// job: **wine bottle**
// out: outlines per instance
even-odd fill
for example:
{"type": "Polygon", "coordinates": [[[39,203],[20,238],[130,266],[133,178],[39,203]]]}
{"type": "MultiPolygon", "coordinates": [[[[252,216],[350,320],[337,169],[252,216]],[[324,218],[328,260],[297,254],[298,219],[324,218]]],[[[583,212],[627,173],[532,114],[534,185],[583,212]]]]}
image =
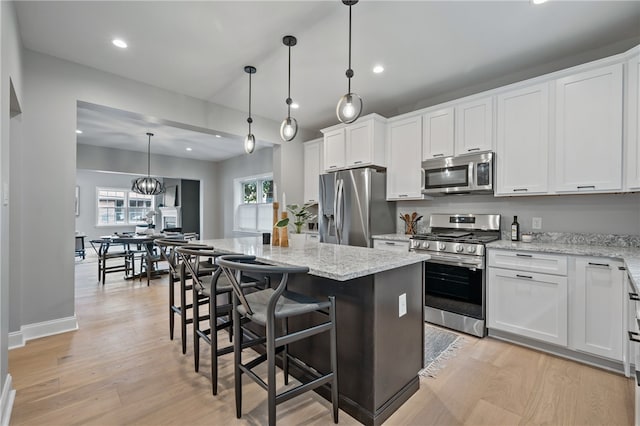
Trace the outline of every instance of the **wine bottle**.
{"type": "Polygon", "coordinates": [[[514,241],[519,241],[520,233],[519,224],[517,220],[517,216],[514,216],[514,219],[512,224],[511,225],[511,240],[514,241]]]}

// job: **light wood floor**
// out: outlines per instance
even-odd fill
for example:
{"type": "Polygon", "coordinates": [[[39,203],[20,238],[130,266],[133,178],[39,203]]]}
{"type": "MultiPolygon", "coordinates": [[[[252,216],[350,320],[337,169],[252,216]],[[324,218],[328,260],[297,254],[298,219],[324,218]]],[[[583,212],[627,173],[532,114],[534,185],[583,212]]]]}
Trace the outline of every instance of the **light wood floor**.
{"type": "MultiPolygon", "coordinates": [[[[167,278],[153,280],[149,288],[145,282],[123,281],[115,274],[108,275],[105,287],[96,283],[96,263],[87,263],[76,266],[76,308],[80,330],[29,342],[26,346],[9,352],[9,369],[17,392],[11,424],[66,425],[80,424],[103,425],[133,424],[148,425],[168,424],[177,425],[261,425],[267,422],[265,392],[249,380],[244,381],[243,419],[235,419],[231,354],[221,358],[220,394],[214,398],[210,393],[208,346],[203,347],[200,373],[194,373],[190,336],[187,355],[181,355],[180,338],[170,342],[168,334],[167,278]]],[[[466,336],[464,345],[434,378],[422,378],[420,390],[384,424],[391,425],[505,425],[528,424],[568,425],[630,425],[633,421],[633,381],[619,375],[488,338],[478,339],[466,336]]],[[[285,425],[332,425],[329,403],[312,392],[278,406],[278,423],[285,425]]],[[[358,424],[352,417],[340,411],[340,425],[358,424]]]]}

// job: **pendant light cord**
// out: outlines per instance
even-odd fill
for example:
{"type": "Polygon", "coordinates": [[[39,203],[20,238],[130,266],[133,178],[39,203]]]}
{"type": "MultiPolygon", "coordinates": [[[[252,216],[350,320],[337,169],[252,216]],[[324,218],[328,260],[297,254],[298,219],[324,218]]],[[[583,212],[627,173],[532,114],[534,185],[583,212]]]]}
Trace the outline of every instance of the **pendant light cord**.
{"type": "Polygon", "coordinates": [[[289,120],[290,118],[290,111],[291,103],[290,98],[291,78],[291,46],[289,43],[288,50],[288,96],[287,101],[288,115],[289,120]]]}
{"type": "MultiPolygon", "coordinates": [[[[352,19],[351,10],[352,6],[350,3],[349,8],[349,37],[348,58],[348,69],[351,70],[351,31],[352,19]]],[[[351,77],[348,77],[348,93],[351,93],[350,84],[351,77]]]]}
{"type": "Polygon", "coordinates": [[[148,138],[148,176],[150,179],[150,142],[151,136],[149,133],[148,138]]]}
{"type": "Polygon", "coordinates": [[[251,95],[252,91],[251,84],[251,72],[249,72],[249,115],[249,121],[248,119],[249,125],[249,134],[251,134],[251,95]]]}

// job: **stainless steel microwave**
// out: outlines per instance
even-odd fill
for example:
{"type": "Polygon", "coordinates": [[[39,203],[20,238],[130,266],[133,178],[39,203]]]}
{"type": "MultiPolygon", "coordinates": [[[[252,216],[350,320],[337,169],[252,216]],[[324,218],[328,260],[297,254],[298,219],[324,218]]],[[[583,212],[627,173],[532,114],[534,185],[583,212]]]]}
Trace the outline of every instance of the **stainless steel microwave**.
{"type": "Polygon", "coordinates": [[[422,193],[432,195],[442,195],[459,193],[493,193],[493,176],[494,172],[493,161],[494,153],[490,151],[451,157],[430,159],[422,162],[424,177],[422,193]]]}

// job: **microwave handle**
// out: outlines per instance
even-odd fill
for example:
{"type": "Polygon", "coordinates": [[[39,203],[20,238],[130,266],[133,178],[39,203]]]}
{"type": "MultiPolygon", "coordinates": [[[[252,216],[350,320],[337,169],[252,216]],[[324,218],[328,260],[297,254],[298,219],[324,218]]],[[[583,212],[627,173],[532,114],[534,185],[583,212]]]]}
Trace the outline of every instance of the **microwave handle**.
{"type": "Polygon", "coordinates": [[[426,178],[426,174],[424,169],[422,167],[421,170],[421,194],[426,188],[426,181],[425,183],[426,178]]]}
{"type": "Polygon", "coordinates": [[[468,180],[469,184],[468,185],[470,189],[475,189],[477,185],[476,186],[475,167],[475,163],[470,161],[468,169],[468,180]]]}

